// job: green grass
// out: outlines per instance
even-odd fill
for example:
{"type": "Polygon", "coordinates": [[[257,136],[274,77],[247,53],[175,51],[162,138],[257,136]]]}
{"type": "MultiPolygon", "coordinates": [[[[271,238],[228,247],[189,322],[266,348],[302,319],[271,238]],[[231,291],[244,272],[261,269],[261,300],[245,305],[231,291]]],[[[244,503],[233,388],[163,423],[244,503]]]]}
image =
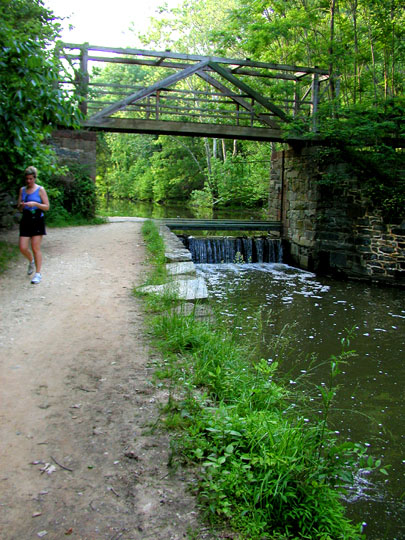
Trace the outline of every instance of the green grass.
{"type": "MultiPolygon", "coordinates": [[[[141,229],[149,255],[148,262],[150,265],[150,269],[145,284],[148,285],[158,285],[166,283],[168,280],[165,263],[165,248],[163,240],[159,234],[156,225],[150,220],[144,222],[141,229]]],[[[149,297],[147,301],[150,309],[153,311],[164,309],[166,305],[170,305],[174,299],[173,294],[167,293],[162,297],[157,295],[149,297]]]]}
{"type": "MultiPolygon", "coordinates": [[[[247,539],[286,539],[330,540],[363,538],[358,529],[345,516],[341,496],[344,486],[353,482],[353,470],[357,467],[378,468],[379,464],[366,456],[364,448],[354,443],[339,442],[326,423],[335,389],[333,385],[339,364],[349,354],[344,350],[331,360],[331,386],[326,388],[316,409],[323,406],[325,413],[321,418],[310,410],[297,391],[291,391],[279,376],[277,363],[255,358],[251,346],[253,334],[242,342],[232,330],[216,320],[199,320],[194,313],[186,315],[168,305],[166,311],[158,313],[150,321],[151,331],[162,358],[155,372],[156,380],[167,385],[170,399],[162,410],[162,422],[172,433],[172,452],[170,463],[182,462],[194,467],[198,480],[195,493],[208,520],[215,526],[230,527],[247,539]]],[[[161,261],[162,247],[152,224],[147,224],[149,241],[156,249],[155,261],[161,261]]],[[[283,340],[280,351],[286,348],[283,340]]]]}
{"type": "Polygon", "coordinates": [[[11,261],[17,257],[19,252],[18,247],[8,242],[0,241],[0,274],[4,272],[8,267],[11,261]]]}

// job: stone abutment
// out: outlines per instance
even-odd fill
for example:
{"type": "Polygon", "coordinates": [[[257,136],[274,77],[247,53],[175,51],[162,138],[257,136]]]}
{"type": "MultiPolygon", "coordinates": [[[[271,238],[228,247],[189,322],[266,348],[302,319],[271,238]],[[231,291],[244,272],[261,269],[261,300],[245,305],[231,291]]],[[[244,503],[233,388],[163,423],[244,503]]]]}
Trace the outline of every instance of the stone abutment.
{"type": "Polygon", "coordinates": [[[90,177],[95,181],[96,175],[96,153],[97,133],[93,132],[80,130],[76,131],[72,130],[55,130],[52,134],[49,144],[52,146],[56,153],[60,162],[68,164],[70,162],[79,164],[87,169],[90,177]]]}
{"type": "Polygon", "coordinates": [[[283,225],[284,261],[293,265],[320,273],[325,273],[401,285],[405,285],[405,220],[391,218],[389,222],[383,217],[380,211],[371,204],[355,176],[351,175],[349,165],[344,162],[335,167],[334,175],[341,175],[342,180],[332,186],[323,185],[318,181],[327,170],[319,170],[318,147],[296,148],[273,153],[270,192],[269,219],[280,219],[283,225]]]}

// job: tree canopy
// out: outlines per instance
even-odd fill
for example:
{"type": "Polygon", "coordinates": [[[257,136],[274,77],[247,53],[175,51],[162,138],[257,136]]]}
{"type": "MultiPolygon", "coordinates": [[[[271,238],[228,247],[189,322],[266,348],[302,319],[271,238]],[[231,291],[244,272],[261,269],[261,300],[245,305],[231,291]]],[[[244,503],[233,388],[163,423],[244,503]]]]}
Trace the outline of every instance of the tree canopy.
{"type": "Polygon", "coordinates": [[[45,8],[41,0],[0,0],[0,159],[3,165],[3,188],[13,191],[18,176],[28,165],[35,164],[40,169],[53,169],[53,152],[42,143],[57,125],[73,126],[77,124],[79,114],[74,96],[70,97],[60,89],[57,83],[61,65],[53,50],[59,27],[57,20],[53,13],[45,8]]]}

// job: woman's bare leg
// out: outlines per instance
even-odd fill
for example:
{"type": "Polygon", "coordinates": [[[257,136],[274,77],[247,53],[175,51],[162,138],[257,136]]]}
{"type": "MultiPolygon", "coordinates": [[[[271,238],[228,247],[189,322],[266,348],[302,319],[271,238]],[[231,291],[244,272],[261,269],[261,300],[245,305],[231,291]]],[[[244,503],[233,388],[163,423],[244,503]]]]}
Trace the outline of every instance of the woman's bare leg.
{"type": "Polygon", "coordinates": [[[31,245],[34,255],[36,270],[37,274],[41,272],[42,263],[42,259],[41,246],[42,236],[33,236],[31,239],[31,245]]]}
{"type": "Polygon", "coordinates": [[[29,248],[30,237],[20,237],[19,240],[19,247],[20,251],[23,255],[26,258],[31,262],[34,258],[29,248]]]}

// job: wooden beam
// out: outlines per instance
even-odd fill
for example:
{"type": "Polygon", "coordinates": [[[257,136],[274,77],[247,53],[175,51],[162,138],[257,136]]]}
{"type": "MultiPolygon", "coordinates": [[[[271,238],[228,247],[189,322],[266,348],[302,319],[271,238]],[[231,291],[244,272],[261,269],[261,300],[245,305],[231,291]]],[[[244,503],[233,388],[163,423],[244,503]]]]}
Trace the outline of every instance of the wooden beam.
{"type": "Polygon", "coordinates": [[[296,136],[285,139],[281,130],[258,127],[248,127],[206,123],[200,123],[136,119],[109,117],[93,123],[90,119],[82,123],[83,128],[96,131],[160,134],[172,135],[204,137],[233,139],[283,142],[306,142],[304,137],[296,136]]]}
{"type": "Polygon", "coordinates": [[[284,121],[289,122],[290,120],[284,112],[280,108],[273,104],[268,100],[260,94],[254,90],[245,83],[241,81],[236,77],[227,69],[222,67],[218,64],[213,62],[209,62],[209,66],[213,68],[220,75],[257,101],[267,109],[272,111],[273,113],[284,121]]]}
{"type": "MultiPolygon", "coordinates": [[[[321,75],[328,75],[328,70],[318,68],[297,66],[293,65],[261,62],[257,62],[247,59],[232,59],[221,57],[184,54],[180,53],[175,53],[168,51],[156,51],[127,48],[114,48],[93,45],[89,45],[88,49],[93,51],[108,52],[119,54],[144,56],[148,56],[154,58],[166,58],[189,61],[200,62],[208,59],[214,62],[237,66],[246,66],[254,68],[262,68],[272,70],[289,71],[294,72],[317,73],[321,75]]],[[[61,43],[62,47],[70,49],[80,49],[83,45],[77,44],[61,43]]]]}
{"type": "Polygon", "coordinates": [[[150,95],[156,91],[172,85],[189,76],[195,73],[199,70],[203,68],[209,63],[205,60],[187,68],[164,79],[146,88],[128,96],[115,104],[108,107],[99,112],[90,119],[93,122],[100,120],[120,110],[125,109],[126,106],[146,97],[150,95]]]}
{"type": "MultiPolygon", "coordinates": [[[[167,61],[163,59],[158,63],[154,60],[148,60],[136,58],[120,57],[89,56],[89,61],[111,63],[148,66],[175,69],[183,69],[193,64],[189,62],[181,62],[167,61]]],[[[297,77],[294,75],[290,75],[286,73],[266,73],[259,71],[255,71],[251,69],[240,69],[238,72],[239,75],[245,75],[255,77],[296,81],[297,77]]],[[[79,55],[60,54],[61,57],[71,60],[79,60],[79,55]]]]}

